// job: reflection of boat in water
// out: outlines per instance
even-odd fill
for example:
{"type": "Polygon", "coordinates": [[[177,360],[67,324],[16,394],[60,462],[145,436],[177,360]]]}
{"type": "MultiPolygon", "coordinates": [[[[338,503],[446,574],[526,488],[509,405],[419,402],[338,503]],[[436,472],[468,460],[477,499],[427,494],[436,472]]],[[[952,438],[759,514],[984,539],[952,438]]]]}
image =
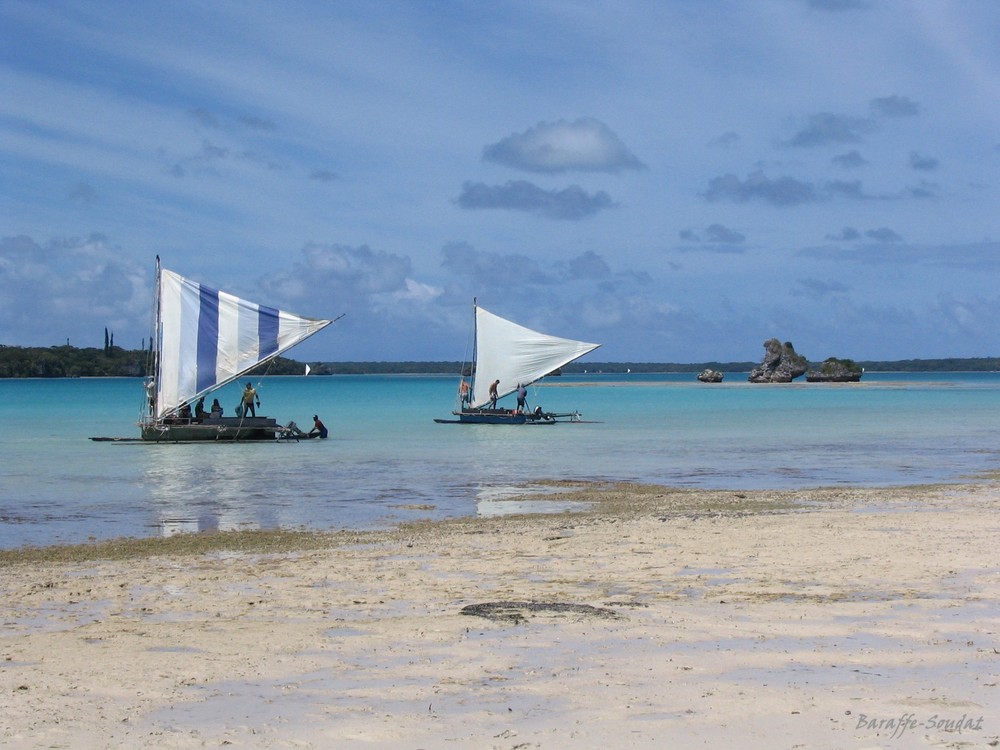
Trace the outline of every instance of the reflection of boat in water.
{"type": "Polygon", "coordinates": [[[486,424],[552,424],[558,421],[580,421],[579,412],[555,413],[542,411],[541,407],[508,409],[496,408],[495,401],[530,385],[599,347],[600,345],[556,337],[530,329],[491,313],[474,303],[475,319],[475,358],[470,372],[472,383],[470,388],[462,376],[459,408],[452,412],[458,419],[434,419],[439,423],[486,424]],[[491,392],[492,386],[497,383],[495,399],[491,392]]]}
{"type": "Polygon", "coordinates": [[[256,530],[299,525],[296,518],[285,519],[282,514],[288,512],[288,503],[278,496],[276,487],[290,482],[294,469],[288,468],[274,471],[266,480],[260,476],[260,462],[275,449],[267,443],[248,444],[232,450],[228,445],[178,444],[173,449],[141,451],[143,467],[142,480],[149,493],[147,525],[162,537],[189,533],[256,530]],[[273,480],[274,473],[280,474],[281,479],[273,480]]]}
{"type": "Polygon", "coordinates": [[[304,437],[301,431],[291,429],[294,425],[282,426],[272,417],[240,414],[225,418],[218,412],[191,412],[193,406],[207,395],[238,378],[250,370],[273,359],[330,324],[332,320],[307,318],[254,303],[192,281],[161,267],[157,256],[155,312],[152,357],[145,409],[140,424],[142,440],[160,442],[212,441],[249,441],[304,437]]]}

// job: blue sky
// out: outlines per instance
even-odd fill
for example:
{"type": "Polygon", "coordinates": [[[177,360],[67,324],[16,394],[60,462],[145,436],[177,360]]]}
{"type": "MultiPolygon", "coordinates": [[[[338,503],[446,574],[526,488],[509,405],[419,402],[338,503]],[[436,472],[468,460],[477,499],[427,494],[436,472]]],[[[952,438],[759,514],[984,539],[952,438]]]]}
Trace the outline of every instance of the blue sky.
{"type": "Polygon", "coordinates": [[[1000,44],[1000,7],[992,0],[669,0],[642,2],[309,2],[47,2],[0,0],[0,344],[102,346],[105,326],[121,346],[138,348],[149,332],[154,257],[176,272],[251,299],[310,316],[345,318],[290,353],[303,360],[465,360],[469,355],[473,297],[491,311],[553,334],[604,344],[589,360],[677,362],[761,360],[765,339],[789,341],[809,360],[1000,356],[1000,44]]]}

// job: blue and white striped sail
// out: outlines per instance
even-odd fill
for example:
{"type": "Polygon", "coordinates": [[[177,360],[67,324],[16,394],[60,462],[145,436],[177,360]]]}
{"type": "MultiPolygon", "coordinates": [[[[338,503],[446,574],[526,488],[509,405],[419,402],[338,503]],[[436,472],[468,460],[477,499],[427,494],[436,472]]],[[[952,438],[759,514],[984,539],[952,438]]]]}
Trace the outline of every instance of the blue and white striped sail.
{"type": "Polygon", "coordinates": [[[161,267],[158,271],[157,356],[154,417],[159,419],[210,391],[234,380],[250,369],[279,355],[330,324],[331,320],[307,318],[251,302],[187,279],[161,267]]]}

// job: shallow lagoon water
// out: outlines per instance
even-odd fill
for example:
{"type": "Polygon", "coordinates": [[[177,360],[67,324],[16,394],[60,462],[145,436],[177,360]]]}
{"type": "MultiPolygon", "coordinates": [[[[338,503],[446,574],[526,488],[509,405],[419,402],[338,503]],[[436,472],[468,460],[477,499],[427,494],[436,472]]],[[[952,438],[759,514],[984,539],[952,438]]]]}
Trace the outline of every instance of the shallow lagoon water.
{"type": "MultiPolygon", "coordinates": [[[[744,373],[728,373],[723,384],[699,384],[692,375],[570,374],[531,388],[528,403],[553,411],[580,411],[587,422],[546,426],[440,425],[432,419],[451,415],[458,383],[453,376],[270,377],[255,379],[263,404],[260,412],[308,428],[317,412],[331,430],[331,438],[294,443],[169,445],[92,442],[90,436],[136,437],[143,385],[136,379],[1,380],[0,392],[0,548],[214,529],[253,528],[368,529],[403,520],[505,512],[503,497],[512,488],[552,479],[650,482],[674,486],[731,489],[789,489],[836,485],[876,486],[965,481],[1000,467],[1000,373],[866,374],[860,384],[750,385],[744,373]]],[[[220,400],[230,414],[241,386],[234,383],[221,391],[220,400]]]]}

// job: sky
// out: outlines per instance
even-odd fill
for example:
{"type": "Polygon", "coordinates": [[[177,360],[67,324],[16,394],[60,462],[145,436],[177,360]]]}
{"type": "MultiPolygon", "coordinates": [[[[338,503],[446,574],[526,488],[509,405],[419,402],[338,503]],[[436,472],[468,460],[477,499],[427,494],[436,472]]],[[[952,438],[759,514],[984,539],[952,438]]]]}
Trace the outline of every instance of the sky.
{"type": "Polygon", "coordinates": [[[832,357],[873,360],[1000,356],[1000,6],[993,0],[559,0],[474,2],[402,0],[0,1],[0,345],[103,347],[105,327],[120,347],[139,348],[149,339],[155,256],[172,271],[248,299],[311,317],[345,317],[287,354],[302,361],[471,360],[473,303],[545,333],[602,344],[590,361],[657,362],[761,361],[768,338],[786,341],[813,363],[832,357]]]}

